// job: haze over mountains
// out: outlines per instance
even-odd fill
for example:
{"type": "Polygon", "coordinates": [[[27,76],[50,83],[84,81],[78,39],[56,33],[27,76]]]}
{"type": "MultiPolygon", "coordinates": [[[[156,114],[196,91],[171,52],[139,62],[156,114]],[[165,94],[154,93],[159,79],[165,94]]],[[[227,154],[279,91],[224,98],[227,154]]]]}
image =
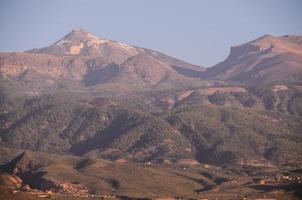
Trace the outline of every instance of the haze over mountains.
{"type": "MultiPolygon", "coordinates": [[[[8,160],[8,151],[17,152],[21,149],[31,150],[34,155],[29,158],[19,157],[27,170],[15,174],[27,181],[33,179],[39,182],[45,179],[51,183],[47,189],[53,189],[53,183],[60,185],[62,181],[56,171],[64,162],[75,180],[88,190],[96,192],[92,182],[102,179],[101,190],[111,194],[124,194],[133,190],[125,186],[124,176],[106,177],[101,170],[103,166],[120,167],[124,170],[140,170],[158,177],[162,176],[175,181],[189,181],[190,186],[183,186],[186,197],[197,195],[203,189],[217,187],[223,182],[227,182],[244,175],[254,177],[241,184],[255,183],[256,177],[245,169],[252,167],[274,167],[274,173],[286,165],[290,170],[301,168],[302,158],[302,36],[282,36],[278,37],[267,35],[242,45],[232,47],[227,59],[209,68],[194,65],[153,50],[129,45],[106,39],[96,37],[84,30],[78,29],[72,31],[61,39],[49,46],[22,52],[0,52],[0,137],[1,151],[5,156],[3,162],[8,160]],[[201,180],[197,180],[173,167],[161,168],[159,172],[154,173],[158,169],[140,167],[137,163],[143,164],[186,165],[201,180]],[[205,164],[216,170],[216,166],[234,169],[242,166],[247,167],[237,172],[220,170],[220,176],[207,171],[201,164],[205,164]],[[92,169],[103,175],[87,180],[78,177],[87,176],[88,169],[92,169]],[[54,153],[53,163],[47,161],[37,152],[54,153]],[[34,168],[29,164],[31,160],[38,163],[34,168]],[[36,171],[42,172],[41,177],[33,176],[36,171]],[[68,157],[68,162],[63,160],[66,155],[75,157],[68,157]],[[125,167],[119,163],[128,163],[125,167]],[[199,185],[202,189],[197,193],[199,185]],[[206,171],[207,175],[200,175],[206,171]]],[[[157,194],[151,189],[153,184],[163,184],[147,177],[151,184],[146,184],[150,196],[157,194]]],[[[162,192],[169,195],[180,188],[169,186],[162,192]]],[[[14,163],[8,162],[4,167],[17,168],[14,163]]],[[[110,168],[110,174],[116,173],[110,168]]]]}

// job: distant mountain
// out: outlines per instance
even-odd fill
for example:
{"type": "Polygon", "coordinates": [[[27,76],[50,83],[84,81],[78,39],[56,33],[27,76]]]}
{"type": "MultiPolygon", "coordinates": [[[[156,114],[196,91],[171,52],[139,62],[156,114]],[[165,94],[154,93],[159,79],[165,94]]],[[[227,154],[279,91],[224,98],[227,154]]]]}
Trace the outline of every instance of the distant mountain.
{"type": "Polygon", "coordinates": [[[200,66],[193,65],[188,63],[166,55],[162,53],[149,49],[132,46],[119,42],[111,40],[99,38],[86,31],[82,29],[77,29],[72,31],[61,39],[50,46],[38,49],[33,49],[25,52],[32,53],[41,53],[50,54],[58,56],[67,55],[80,55],[88,57],[97,57],[104,61],[102,62],[108,64],[113,62],[117,64],[121,64],[131,57],[139,54],[143,53],[152,57],[162,62],[175,66],[183,67],[199,71],[202,70],[200,66]]]}
{"type": "Polygon", "coordinates": [[[99,92],[114,93],[127,93],[132,91],[161,90],[196,88],[203,86],[223,85],[231,83],[252,85],[259,84],[291,83],[298,84],[302,83],[302,47],[301,36],[288,36],[276,37],[268,35],[242,45],[231,48],[230,56],[224,61],[208,69],[188,63],[153,50],[132,46],[115,41],[96,37],[81,28],[72,31],[61,39],[47,47],[20,52],[8,53],[0,53],[0,80],[4,86],[0,89],[17,91],[14,94],[36,95],[63,90],[99,93],[99,92]]]}
{"type": "Polygon", "coordinates": [[[203,78],[237,82],[249,84],[278,83],[278,82],[289,83],[302,83],[302,36],[288,36],[275,37],[270,35],[266,35],[262,37],[242,45],[232,47],[230,54],[226,60],[208,69],[202,76],[203,78]]]}
{"type": "Polygon", "coordinates": [[[100,58],[104,63],[108,64],[113,62],[117,64],[121,64],[129,58],[140,53],[140,49],[122,43],[110,40],[104,39],[99,38],[86,31],[82,29],[77,29],[72,31],[61,39],[50,46],[38,49],[33,49],[26,52],[29,53],[38,53],[49,54],[57,56],[69,55],[73,55],[89,57],[96,57],[100,58]]]}
{"type": "Polygon", "coordinates": [[[113,88],[123,90],[129,90],[144,89],[154,87],[161,85],[167,85],[184,84],[194,82],[196,78],[189,75],[193,73],[201,73],[204,68],[182,61],[153,50],[132,46],[115,41],[98,38],[87,32],[81,29],[72,31],[61,39],[50,46],[38,49],[34,49],[21,53],[0,53],[0,72],[3,79],[10,80],[31,93],[39,93],[51,90],[57,90],[63,87],[68,89],[75,88],[78,90],[89,87],[101,85],[102,88],[113,88]]]}

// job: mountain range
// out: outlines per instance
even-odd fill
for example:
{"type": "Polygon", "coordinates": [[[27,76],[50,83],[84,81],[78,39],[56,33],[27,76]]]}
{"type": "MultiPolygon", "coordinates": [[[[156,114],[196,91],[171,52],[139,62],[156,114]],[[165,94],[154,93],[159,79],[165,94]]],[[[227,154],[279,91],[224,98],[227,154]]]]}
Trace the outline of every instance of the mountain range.
{"type": "MultiPolygon", "coordinates": [[[[82,29],[72,31],[61,39],[47,47],[33,49],[23,52],[0,52],[0,152],[4,155],[0,160],[0,170],[19,177],[33,187],[37,188],[33,180],[45,182],[47,190],[52,189],[64,188],[57,169],[69,169],[70,175],[91,193],[97,192],[92,182],[99,180],[103,192],[122,195],[130,193],[135,196],[130,186],[125,186],[129,178],[123,175],[115,176],[114,168],[152,174],[157,180],[186,181],[192,186],[181,185],[185,194],[191,198],[200,192],[220,188],[222,183],[233,184],[232,180],[241,176],[251,178],[241,184],[255,184],[260,175],[251,174],[250,168],[263,167],[278,173],[286,168],[286,173],[291,174],[292,170],[302,168],[302,36],[276,36],[266,35],[242,45],[231,47],[229,56],[223,61],[211,67],[197,66],[150,49],[125,44],[115,41],[97,37],[82,29]],[[89,174],[87,169],[96,170],[102,177],[96,177],[83,181],[82,176],[89,174]],[[179,166],[186,166],[192,170],[190,175],[179,171],[179,166]],[[111,176],[107,177],[97,166],[107,166],[111,176]],[[23,149],[33,152],[16,157],[23,149]],[[51,156],[51,162],[44,159],[43,154],[51,156]],[[209,166],[216,172],[206,171],[209,166]],[[217,169],[221,175],[217,178],[217,169]]],[[[157,195],[151,188],[158,183],[164,190],[162,195],[174,193],[180,195],[179,188],[170,186],[165,187],[167,181],[159,182],[142,175],[142,178],[151,181],[146,184],[148,196],[157,195]]],[[[70,187],[80,189],[73,182],[70,187]]]]}
{"type": "Polygon", "coordinates": [[[12,80],[15,84],[20,85],[28,92],[37,93],[75,86],[79,88],[97,88],[101,89],[114,87],[123,91],[144,90],[152,88],[159,89],[175,88],[175,84],[180,87],[199,86],[225,82],[248,85],[278,83],[301,83],[301,55],[302,49],[300,36],[288,36],[276,37],[268,35],[242,45],[232,47],[230,54],[227,59],[210,68],[206,68],[194,65],[188,63],[153,50],[128,45],[110,40],[98,38],[81,29],[71,31],[71,32],[55,43],[47,47],[14,53],[0,53],[0,64],[1,74],[4,79],[12,80]]]}

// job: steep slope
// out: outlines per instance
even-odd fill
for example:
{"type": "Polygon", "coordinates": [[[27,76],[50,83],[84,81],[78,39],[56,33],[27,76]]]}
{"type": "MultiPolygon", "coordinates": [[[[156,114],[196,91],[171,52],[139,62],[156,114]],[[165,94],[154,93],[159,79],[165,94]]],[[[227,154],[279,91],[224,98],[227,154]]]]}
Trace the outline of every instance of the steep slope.
{"type": "Polygon", "coordinates": [[[242,45],[232,47],[230,54],[226,60],[208,69],[202,76],[204,78],[221,80],[252,84],[260,84],[281,82],[292,83],[302,83],[302,55],[301,36],[289,36],[275,37],[270,35],[266,35],[260,38],[242,45]]]}

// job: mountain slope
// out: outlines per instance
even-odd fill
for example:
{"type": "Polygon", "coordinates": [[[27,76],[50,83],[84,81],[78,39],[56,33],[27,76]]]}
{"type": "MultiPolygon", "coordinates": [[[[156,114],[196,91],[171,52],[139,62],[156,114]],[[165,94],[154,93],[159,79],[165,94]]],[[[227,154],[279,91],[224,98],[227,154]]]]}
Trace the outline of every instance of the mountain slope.
{"type": "Polygon", "coordinates": [[[226,60],[208,69],[202,76],[204,78],[252,84],[260,84],[281,82],[292,83],[302,83],[302,53],[301,36],[289,36],[275,37],[270,35],[266,35],[260,38],[242,45],[232,47],[230,54],[226,60]]]}

